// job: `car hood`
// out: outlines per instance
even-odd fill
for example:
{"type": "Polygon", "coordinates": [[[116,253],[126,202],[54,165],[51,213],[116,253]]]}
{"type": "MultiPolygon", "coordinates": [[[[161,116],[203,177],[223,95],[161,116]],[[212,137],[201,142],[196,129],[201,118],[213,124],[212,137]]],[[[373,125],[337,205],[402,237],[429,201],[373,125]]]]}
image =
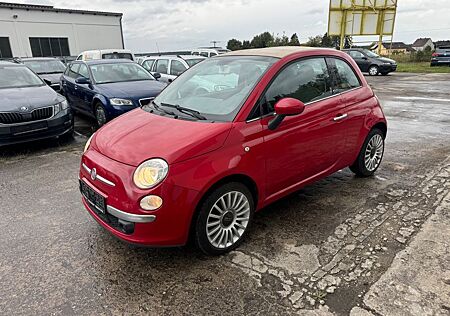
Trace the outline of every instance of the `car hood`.
{"type": "Polygon", "coordinates": [[[52,74],[38,74],[41,79],[50,81],[53,84],[59,83],[61,77],[63,73],[56,73],[52,74]]]}
{"type": "Polygon", "coordinates": [[[15,111],[20,110],[21,107],[26,107],[30,110],[46,106],[53,105],[63,100],[63,97],[59,95],[52,89],[46,85],[36,87],[16,88],[0,89],[0,112],[7,111],[15,111]]]}
{"type": "Polygon", "coordinates": [[[147,97],[152,97],[157,96],[166,85],[166,84],[160,82],[155,80],[146,80],[142,81],[121,82],[113,83],[97,84],[97,89],[103,94],[111,98],[124,98],[128,99],[131,98],[133,99],[147,97]]]}
{"type": "Polygon", "coordinates": [[[395,64],[396,62],[395,60],[383,57],[380,57],[379,60],[383,62],[388,62],[392,64],[395,64]]]}
{"type": "Polygon", "coordinates": [[[232,123],[210,123],[202,121],[192,121],[176,119],[169,117],[163,117],[156,114],[152,114],[138,108],[110,122],[97,132],[93,144],[94,148],[104,155],[112,159],[129,165],[136,166],[151,158],[163,158],[170,164],[180,162],[218,149],[223,145],[231,129],[232,123]]]}

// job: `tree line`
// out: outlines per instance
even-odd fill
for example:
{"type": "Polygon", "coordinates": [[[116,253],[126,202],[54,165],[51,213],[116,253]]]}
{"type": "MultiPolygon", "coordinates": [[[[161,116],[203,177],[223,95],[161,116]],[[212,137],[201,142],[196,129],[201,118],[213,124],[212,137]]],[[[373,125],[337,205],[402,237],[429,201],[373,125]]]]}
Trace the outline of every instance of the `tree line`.
{"type": "MultiPolygon", "coordinates": [[[[282,35],[275,35],[269,32],[264,32],[254,36],[252,40],[245,40],[241,41],[234,38],[229,40],[226,47],[231,50],[237,50],[255,48],[260,48],[280,46],[300,46],[300,42],[297,33],[292,34],[290,38],[284,34],[282,35]]],[[[340,36],[330,36],[326,33],[323,35],[318,35],[313,37],[309,37],[308,41],[303,45],[313,47],[323,47],[338,48],[340,45],[340,36]]],[[[351,36],[345,36],[345,47],[348,48],[353,45],[351,36]]]]}

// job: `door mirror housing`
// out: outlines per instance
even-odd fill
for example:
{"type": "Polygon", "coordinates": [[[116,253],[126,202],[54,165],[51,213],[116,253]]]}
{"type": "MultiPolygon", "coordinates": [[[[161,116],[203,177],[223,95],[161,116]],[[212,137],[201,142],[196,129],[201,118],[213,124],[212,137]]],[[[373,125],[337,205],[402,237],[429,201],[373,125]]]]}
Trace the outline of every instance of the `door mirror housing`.
{"type": "Polygon", "coordinates": [[[154,72],[153,77],[157,80],[161,78],[161,74],[159,73],[155,73],[154,72]]]}
{"type": "Polygon", "coordinates": [[[364,60],[368,60],[368,57],[364,56],[361,58],[364,60]]]}
{"type": "Polygon", "coordinates": [[[80,84],[90,84],[91,82],[88,78],[82,77],[78,77],[75,81],[75,83],[80,84]]]}
{"type": "Polygon", "coordinates": [[[275,104],[275,118],[269,122],[268,127],[271,130],[275,130],[279,126],[286,116],[293,116],[301,114],[305,108],[305,104],[297,99],[291,98],[284,98],[280,100],[275,104]]]}

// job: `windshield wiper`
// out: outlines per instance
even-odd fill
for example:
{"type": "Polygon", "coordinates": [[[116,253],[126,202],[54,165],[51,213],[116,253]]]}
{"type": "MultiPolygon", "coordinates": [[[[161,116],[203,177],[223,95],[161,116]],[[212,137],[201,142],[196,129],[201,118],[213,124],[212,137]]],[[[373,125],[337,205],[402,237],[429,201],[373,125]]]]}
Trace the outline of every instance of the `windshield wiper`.
{"type": "Polygon", "coordinates": [[[153,105],[155,109],[168,115],[171,115],[177,117],[177,116],[174,112],[165,110],[161,108],[152,100],[151,102],[153,105]]]}
{"type": "Polygon", "coordinates": [[[166,103],[161,103],[162,106],[164,106],[177,109],[178,111],[182,113],[187,114],[200,120],[206,120],[208,119],[204,116],[198,111],[180,106],[181,105],[174,105],[166,103]]]}

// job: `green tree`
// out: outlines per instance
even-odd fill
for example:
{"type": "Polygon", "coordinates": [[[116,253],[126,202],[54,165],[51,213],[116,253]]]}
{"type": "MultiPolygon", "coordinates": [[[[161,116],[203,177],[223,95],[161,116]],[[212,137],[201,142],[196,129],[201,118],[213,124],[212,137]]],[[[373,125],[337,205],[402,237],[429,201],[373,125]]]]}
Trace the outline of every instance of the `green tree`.
{"type": "Polygon", "coordinates": [[[230,50],[234,51],[235,50],[239,50],[243,48],[243,43],[240,41],[236,39],[230,39],[227,44],[227,48],[230,50]]]}
{"type": "Polygon", "coordinates": [[[268,32],[265,32],[255,36],[254,37],[251,42],[251,47],[254,48],[262,48],[269,47],[273,45],[274,39],[272,35],[268,32]]]}
{"type": "Polygon", "coordinates": [[[242,43],[242,49],[247,49],[251,48],[251,45],[250,41],[246,40],[245,39],[242,43]]]}
{"type": "Polygon", "coordinates": [[[291,37],[289,43],[290,46],[300,46],[300,43],[297,33],[294,33],[291,37]]]}
{"type": "Polygon", "coordinates": [[[271,46],[288,46],[289,44],[289,39],[284,33],[281,37],[277,35],[278,36],[274,36],[273,42],[271,46]]]}
{"type": "Polygon", "coordinates": [[[322,36],[320,35],[318,35],[314,37],[309,37],[308,42],[307,40],[306,46],[313,47],[321,47],[322,45],[322,36]]]}

